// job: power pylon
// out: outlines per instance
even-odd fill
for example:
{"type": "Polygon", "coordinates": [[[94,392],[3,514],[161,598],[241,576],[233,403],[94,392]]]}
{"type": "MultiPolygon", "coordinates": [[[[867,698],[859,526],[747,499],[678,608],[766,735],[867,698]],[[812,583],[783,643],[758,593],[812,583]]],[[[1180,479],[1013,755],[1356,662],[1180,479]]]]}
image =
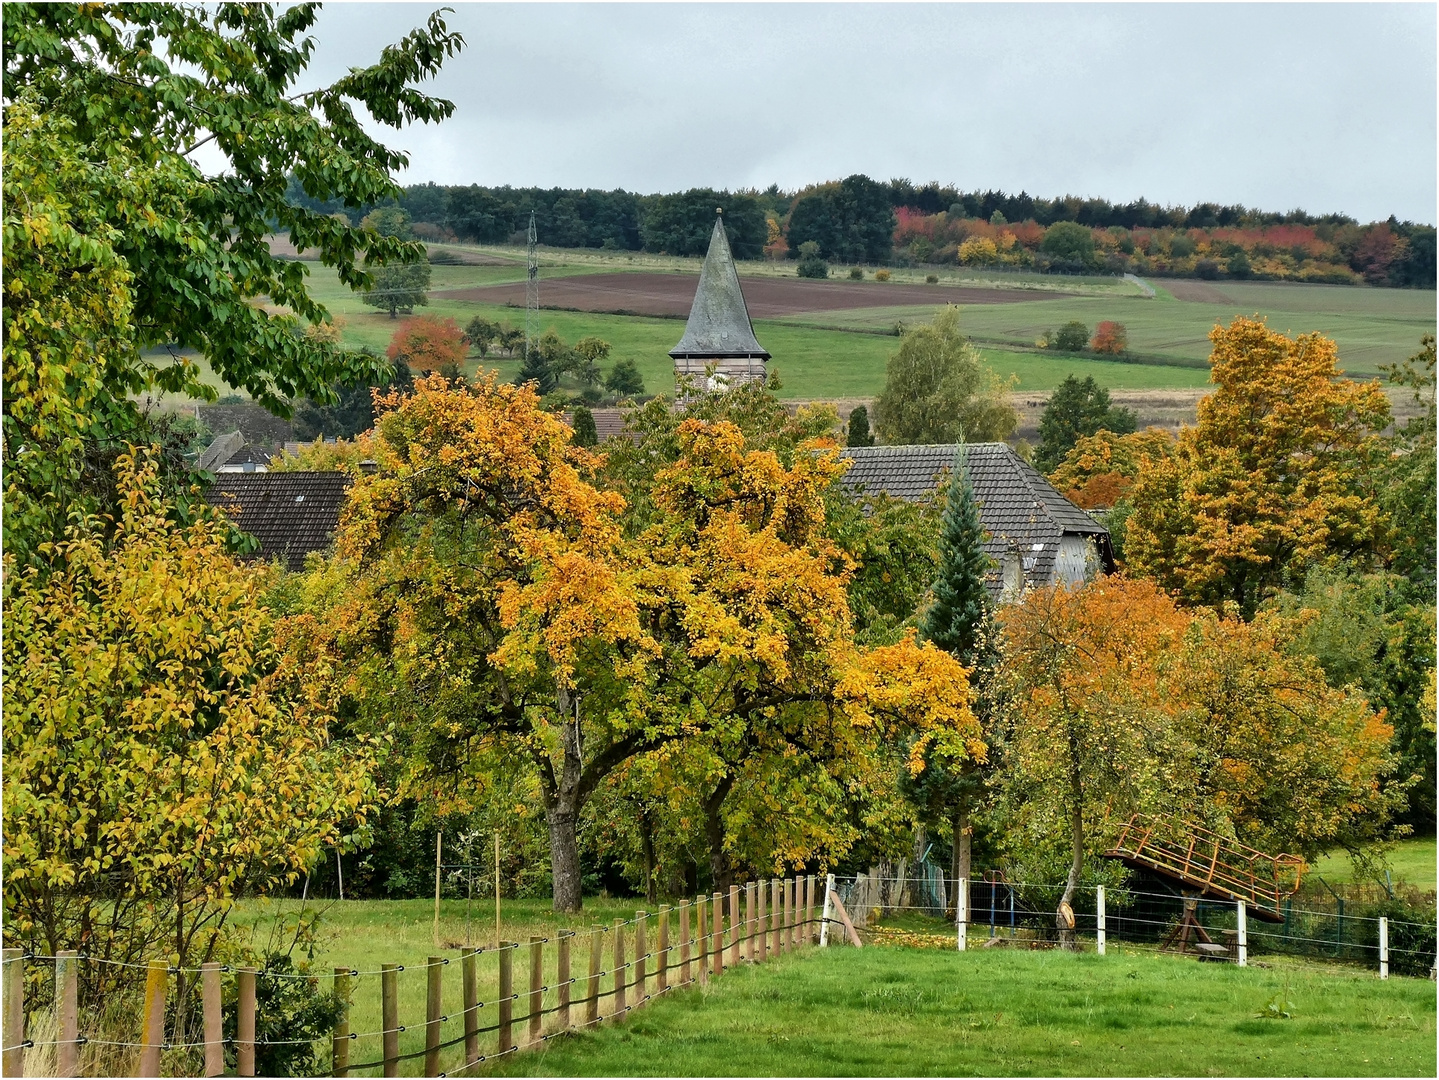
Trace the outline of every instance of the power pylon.
{"type": "Polygon", "coordinates": [[[529,360],[531,347],[538,335],[539,307],[537,238],[536,215],[532,210],[529,223],[527,237],[528,268],[526,297],[527,303],[525,330],[525,361],[529,360]]]}

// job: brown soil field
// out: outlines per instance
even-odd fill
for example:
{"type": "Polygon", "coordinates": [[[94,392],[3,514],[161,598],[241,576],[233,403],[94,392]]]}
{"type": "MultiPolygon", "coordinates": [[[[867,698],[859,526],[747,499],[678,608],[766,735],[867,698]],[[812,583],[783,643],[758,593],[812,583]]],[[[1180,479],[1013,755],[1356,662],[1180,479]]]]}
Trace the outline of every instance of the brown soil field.
{"type": "Polygon", "coordinates": [[[1227,305],[1232,303],[1232,299],[1214,286],[1200,281],[1180,279],[1155,279],[1179,301],[1227,305]]]}
{"type": "MultiPolygon", "coordinates": [[[[762,277],[741,280],[750,315],[754,318],[771,318],[807,312],[834,311],[869,307],[939,304],[996,304],[1048,300],[1070,295],[1062,292],[814,280],[762,277]]],[[[687,273],[621,272],[542,280],[540,286],[541,307],[597,312],[659,316],[688,316],[699,276],[687,273]]],[[[526,299],[524,282],[437,291],[434,296],[478,302],[523,305],[526,299]]]]}
{"type": "MultiPolygon", "coordinates": [[[[460,249],[436,249],[446,251],[451,257],[453,263],[463,265],[490,266],[508,266],[515,265],[515,261],[477,252],[460,249]]],[[[318,261],[318,252],[312,248],[301,254],[297,252],[288,235],[272,235],[266,237],[270,252],[273,256],[306,261],[318,261]]],[[[441,264],[437,257],[435,265],[441,264]]]]}

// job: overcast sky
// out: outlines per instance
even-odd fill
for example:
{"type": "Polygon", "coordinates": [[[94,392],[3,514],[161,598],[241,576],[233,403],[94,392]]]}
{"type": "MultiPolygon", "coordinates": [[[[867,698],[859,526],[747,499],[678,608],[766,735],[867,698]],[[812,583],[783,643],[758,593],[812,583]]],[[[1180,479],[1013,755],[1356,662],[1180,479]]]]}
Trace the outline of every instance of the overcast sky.
{"type": "MultiPolygon", "coordinates": [[[[622,188],[642,192],[777,184],[786,189],[855,173],[1052,196],[1069,193],[1123,201],[1142,196],[1164,203],[1235,202],[1270,210],[1340,211],[1366,221],[1390,216],[1433,223],[1436,217],[1436,9],[1434,4],[1110,5],[986,4],[480,4],[451,2],[468,46],[427,89],[456,102],[455,116],[441,125],[386,132],[383,139],[413,155],[402,181],[622,188]]],[[[318,43],[313,75],[328,80],[349,66],[367,63],[440,4],[336,4],[325,8],[313,33],[318,43]]]]}

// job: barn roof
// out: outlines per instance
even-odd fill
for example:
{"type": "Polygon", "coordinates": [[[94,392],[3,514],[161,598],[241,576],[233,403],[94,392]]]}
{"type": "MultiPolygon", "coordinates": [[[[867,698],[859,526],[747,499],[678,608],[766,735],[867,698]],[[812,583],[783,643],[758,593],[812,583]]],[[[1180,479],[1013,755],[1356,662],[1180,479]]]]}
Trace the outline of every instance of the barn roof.
{"type": "Polygon", "coordinates": [[[336,529],[351,478],[344,472],[256,472],[221,474],[207,493],[207,501],[225,513],[236,527],[254,536],[260,545],[257,557],[266,560],[281,558],[291,570],[302,570],[306,554],[327,549],[336,529]]]}
{"type": "Polygon", "coordinates": [[[770,354],[756,340],[721,217],[717,215],[708,250],[684,334],[669,354],[673,358],[717,359],[743,357],[770,358],[770,354]]]}
{"type": "MultiPolygon", "coordinates": [[[[1004,442],[988,443],[884,446],[843,449],[842,455],[853,462],[841,482],[851,493],[884,494],[907,501],[919,501],[933,496],[953,468],[957,453],[963,449],[986,537],[985,550],[1001,566],[1006,555],[1016,551],[1022,558],[1026,579],[1045,584],[1052,579],[1060,539],[1066,534],[1094,537],[1107,572],[1115,569],[1108,531],[1057,491],[1043,476],[1004,442]]],[[[994,570],[991,586],[997,588],[999,570],[994,570]]]]}

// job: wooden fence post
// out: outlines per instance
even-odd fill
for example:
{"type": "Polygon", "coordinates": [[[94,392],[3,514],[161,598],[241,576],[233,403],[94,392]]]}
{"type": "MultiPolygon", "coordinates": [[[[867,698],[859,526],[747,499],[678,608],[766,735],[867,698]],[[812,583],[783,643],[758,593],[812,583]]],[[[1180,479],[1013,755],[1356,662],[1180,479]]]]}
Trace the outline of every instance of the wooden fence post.
{"type": "MultiPolygon", "coordinates": [[[[346,1077],[348,1073],[350,1022],[350,969],[346,967],[335,967],[333,978],[333,991],[340,1008],[332,1035],[332,1074],[336,1077],[346,1077]]],[[[218,965],[216,965],[214,988],[216,1012],[216,1032],[220,1030],[221,1019],[219,1014],[220,1000],[220,989],[218,965]]],[[[207,1045],[207,1076],[223,1076],[223,1056],[222,1045],[217,1045],[218,1071],[210,1072],[208,1066],[210,1047],[207,1045]]],[[[209,989],[207,984],[207,1006],[206,1035],[207,1043],[209,1039],[209,989]]]]}
{"type": "Polygon", "coordinates": [[[3,953],[4,992],[3,1053],[3,1071],[6,1077],[19,1077],[24,1075],[23,1069],[25,1029],[24,1000],[25,956],[24,950],[17,948],[4,948],[3,953]]]}
{"type": "Polygon", "coordinates": [[[514,1048],[512,1027],[513,1013],[513,947],[509,941],[501,941],[499,945],[498,962],[499,971],[497,1037],[497,1053],[503,1054],[514,1048]]]}
{"type": "Polygon", "coordinates": [[[756,947],[758,961],[762,962],[767,959],[769,942],[767,920],[767,880],[763,879],[757,883],[756,894],[756,919],[755,930],[757,938],[756,947]]]}
{"type": "Polygon", "coordinates": [[[1247,915],[1246,906],[1244,900],[1237,900],[1237,946],[1238,950],[1237,963],[1239,967],[1247,967],[1247,915]]]}
{"type": "Polygon", "coordinates": [[[557,940],[557,1030],[566,1031],[571,1027],[570,1009],[571,1003],[571,943],[574,933],[567,929],[559,929],[557,940]]]}
{"type": "Polygon", "coordinates": [[[465,1064],[471,1064],[479,1059],[478,1035],[479,1005],[477,968],[479,949],[469,948],[462,957],[462,986],[464,1010],[463,1020],[464,1032],[464,1048],[465,1064]]]}
{"type": "Polygon", "coordinates": [[[779,929],[779,952],[784,953],[789,952],[790,942],[790,930],[792,897],[791,884],[788,879],[782,879],[780,883],[779,929]]]}
{"type": "Polygon", "coordinates": [[[602,968],[602,937],[600,924],[594,923],[590,935],[590,950],[589,973],[585,1007],[586,1027],[596,1023],[599,1017],[600,975],[602,968]]]}
{"type": "MultiPolygon", "coordinates": [[[[237,1076],[256,1076],[255,1046],[256,1028],[256,987],[257,971],[253,968],[238,968],[237,973],[237,993],[236,1042],[237,1076]]],[[[145,1075],[156,1075],[145,1072],[142,1064],[141,1072],[145,1075]]]]}
{"type": "Polygon", "coordinates": [[[691,918],[691,906],[689,900],[685,899],[679,904],[680,928],[680,973],[682,986],[688,986],[691,982],[691,957],[693,941],[691,918]]]}
{"type": "Polygon", "coordinates": [[[528,1043],[535,1044],[541,1040],[543,1017],[543,949],[544,937],[531,935],[530,943],[529,989],[527,1003],[528,1022],[527,1029],[528,1043]]]}
{"type": "Polygon", "coordinates": [[[745,939],[746,961],[752,964],[755,960],[755,942],[754,938],[755,928],[755,912],[756,886],[753,880],[746,884],[745,929],[745,939]]]}
{"type": "Polygon", "coordinates": [[[713,910],[711,933],[712,942],[711,953],[712,975],[718,977],[723,973],[723,895],[718,892],[714,892],[711,897],[713,910]]]}
{"type": "Polygon", "coordinates": [[[731,884],[729,891],[729,910],[730,930],[729,967],[735,967],[740,963],[741,955],[742,924],[740,916],[739,899],[739,890],[737,885],[731,884]]]}
{"type": "Polygon", "coordinates": [[[209,1077],[222,1076],[224,1072],[222,993],[221,979],[222,965],[217,962],[202,964],[202,1024],[204,1047],[205,1075],[209,1077]]]}
{"type": "Polygon", "coordinates": [[[615,919],[613,929],[613,981],[614,1015],[620,1017],[626,1010],[626,981],[624,935],[624,920],[615,919]]]}
{"type": "Polygon", "coordinates": [[[803,913],[802,944],[808,945],[813,943],[814,939],[812,926],[813,922],[813,909],[815,894],[815,878],[813,874],[805,876],[803,913]]]}
{"type": "Polygon", "coordinates": [[[780,938],[781,902],[782,888],[780,879],[771,879],[770,943],[770,949],[771,955],[778,955],[780,951],[780,938]]]}
{"type": "Polygon", "coordinates": [[[442,833],[437,831],[436,840],[435,879],[433,925],[433,944],[437,949],[440,945],[440,933],[439,929],[442,868],[441,858],[442,852],[442,833]]]}
{"type": "Polygon", "coordinates": [[[698,896],[695,901],[696,915],[696,957],[698,965],[697,981],[703,986],[708,984],[709,974],[709,966],[707,956],[709,937],[707,930],[707,905],[703,896],[698,896]]]}
{"type": "Polygon", "coordinates": [[[791,952],[799,945],[798,876],[794,876],[789,879],[788,888],[788,938],[787,947],[791,952]]]}
{"type": "Polygon", "coordinates": [[[827,948],[828,927],[832,916],[835,879],[833,874],[826,874],[825,893],[821,919],[819,943],[821,948],[827,948]]]}
{"type": "Polygon", "coordinates": [[[168,964],[162,960],[151,960],[148,966],[143,1009],[142,1048],[140,1058],[140,1076],[158,1077],[161,1049],[164,1042],[164,1023],[168,976],[168,964]]]}
{"type": "Polygon", "coordinates": [[[636,1007],[643,1005],[647,996],[647,912],[639,911],[636,916],[635,933],[635,973],[634,982],[636,1007]]]}
{"type": "Polygon", "coordinates": [[[427,962],[426,1024],[425,1035],[425,1077],[437,1077],[440,1073],[440,1057],[442,998],[442,968],[445,960],[441,957],[430,956],[427,962]]]}
{"type": "Polygon", "coordinates": [[[659,913],[656,976],[656,995],[663,995],[668,989],[670,906],[661,904],[659,913]]]}
{"type": "Polygon", "coordinates": [[[60,950],[56,955],[55,992],[55,1012],[58,1028],[56,1049],[57,1077],[75,1077],[78,1071],[79,1030],[78,1025],[78,952],[74,950],[60,950]]]}
{"type": "Polygon", "coordinates": [[[381,964],[382,1027],[382,1043],[383,1075],[387,1077],[399,1075],[398,1027],[398,964],[381,964]]]}

